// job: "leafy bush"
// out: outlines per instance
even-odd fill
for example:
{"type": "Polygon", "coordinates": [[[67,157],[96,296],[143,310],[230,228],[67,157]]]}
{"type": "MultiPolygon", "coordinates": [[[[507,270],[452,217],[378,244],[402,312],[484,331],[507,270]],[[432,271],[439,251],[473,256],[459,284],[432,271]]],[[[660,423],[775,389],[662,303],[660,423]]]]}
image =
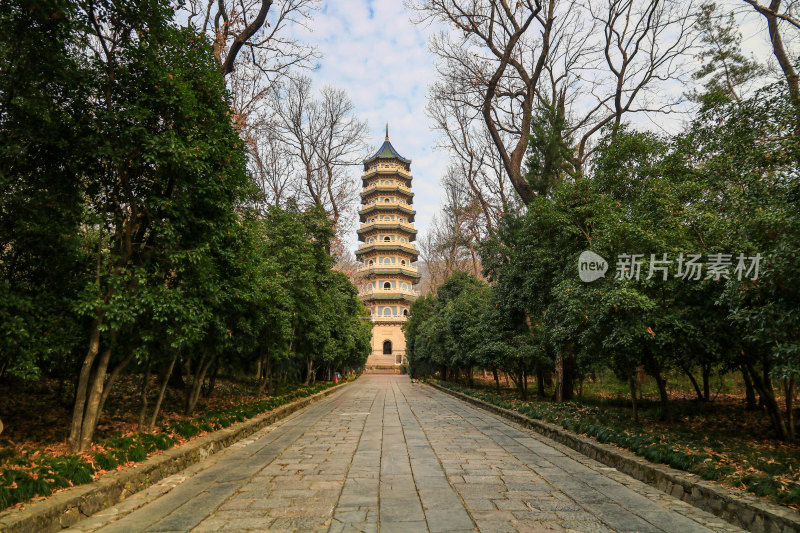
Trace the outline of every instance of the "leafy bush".
{"type": "Polygon", "coordinates": [[[94,461],[97,466],[103,470],[111,470],[115,468],[118,464],[117,460],[111,453],[105,453],[99,452],[94,455],[94,461]]]}

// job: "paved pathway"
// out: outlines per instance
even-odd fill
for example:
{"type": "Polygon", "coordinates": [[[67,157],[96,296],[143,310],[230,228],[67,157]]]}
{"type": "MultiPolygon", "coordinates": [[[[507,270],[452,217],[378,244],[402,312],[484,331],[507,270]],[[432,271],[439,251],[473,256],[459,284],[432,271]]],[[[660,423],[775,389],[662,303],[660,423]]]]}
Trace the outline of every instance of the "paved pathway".
{"type": "Polygon", "coordinates": [[[129,532],[136,531],[295,531],[299,530],[413,532],[475,531],[681,532],[742,531],[725,522],[541,436],[421,384],[412,384],[406,376],[366,375],[341,391],[259,432],[225,450],[77,525],[75,531],[129,532]]]}

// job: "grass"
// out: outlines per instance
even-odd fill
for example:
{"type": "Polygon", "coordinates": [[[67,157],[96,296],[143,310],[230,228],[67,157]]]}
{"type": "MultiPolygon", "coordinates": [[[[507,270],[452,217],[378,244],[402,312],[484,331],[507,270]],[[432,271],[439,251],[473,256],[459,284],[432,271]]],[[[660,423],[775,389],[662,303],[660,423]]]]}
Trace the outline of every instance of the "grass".
{"type": "Polygon", "coordinates": [[[190,418],[168,417],[157,433],[112,433],[86,453],[78,454],[58,453],[63,449],[33,446],[0,448],[0,510],[39,497],[45,497],[60,489],[91,482],[106,471],[118,469],[147,459],[150,455],[170,448],[206,432],[212,432],[272,410],[300,398],[310,396],[334,385],[329,382],[322,382],[311,386],[294,388],[276,396],[237,403],[196,415],[190,418]]]}
{"type": "Polygon", "coordinates": [[[667,423],[658,420],[660,410],[655,401],[645,398],[642,403],[641,424],[632,424],[629,402],[597,387],[593,390],[585,388],[582,400],[558,403],[543,400],[519,401],[511,389],[492,390],[489,385],[467,388],[452,383],[439,381],[441,385],[504,408],[515,410],[531,418],[555,424],[573,433],[584,435],[603,443],[615,445],[628,450],[654,463],[666,464],[674,468],[696,474],[707,480],[733,488],[745,490],[791,508],[800,508],[800,448],[771,440],[758,414],[748,416],[738,402],[705,403],[685,401],[674,401],[675,422],[667,423]]]}

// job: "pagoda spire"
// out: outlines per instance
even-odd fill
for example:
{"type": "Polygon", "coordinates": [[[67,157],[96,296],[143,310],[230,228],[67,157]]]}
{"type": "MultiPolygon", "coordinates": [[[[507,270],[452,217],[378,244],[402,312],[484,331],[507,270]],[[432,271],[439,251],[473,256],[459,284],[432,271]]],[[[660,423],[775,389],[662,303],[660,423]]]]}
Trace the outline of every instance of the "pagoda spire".
{"type": "Polygon", "coordinates": [[[385,141],[387,142],[389,141],[388,126],[388,121],[386,124],[386,132],[385,141]]]}

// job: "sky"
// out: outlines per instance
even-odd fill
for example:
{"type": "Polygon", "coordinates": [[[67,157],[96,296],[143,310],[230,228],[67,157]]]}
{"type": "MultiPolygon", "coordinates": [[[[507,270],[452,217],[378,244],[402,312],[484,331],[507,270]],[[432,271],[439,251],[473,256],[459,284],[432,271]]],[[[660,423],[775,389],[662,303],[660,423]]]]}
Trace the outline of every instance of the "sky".
{"type": "MultiPolygon", "coordinates": [[[[322,56],[315,71],[309,74],[317,87],[328,84],[345,90],[354,103],[356,115],[368,121],[370,135],[369,142],[376,150],[383,142],[387,123],[392,144],[401,155],[412,160],[413,189],[418,236],[424,233],[434,213],[439,209],[442,193],[439,183],[447,165],[447,153],[433,150],[436,137],[425,114],[428,86],[435,76],[433,55],[428,52],[426,29],[410,23],[410,13],[400,0],[348,0],[344,2],[325,1],[310,25],[311,31],[299,31],[298,38],[317,47],[322,56]]],[[[353,230],[351,249],[358,244],[353,230]]],[[[353,172],[360,174],[361,168],[353,172]]]]}

